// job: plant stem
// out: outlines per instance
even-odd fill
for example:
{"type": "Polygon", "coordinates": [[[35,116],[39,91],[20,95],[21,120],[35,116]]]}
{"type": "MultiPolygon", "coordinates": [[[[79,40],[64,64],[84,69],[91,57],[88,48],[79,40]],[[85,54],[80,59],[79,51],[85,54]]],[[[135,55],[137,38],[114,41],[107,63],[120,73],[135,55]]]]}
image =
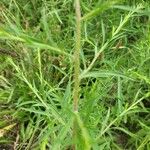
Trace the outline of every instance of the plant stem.
{"type": "Polygon", "coordinates": [[[79,94],[80,78],[79,79],[80,71],[80,57],[81,41],[81,17],[80,6],[80,2],[79,0],[75,0],[75,4],[76,18],[76,42],[75,46],[74,59],[74,86],[73,101],[73,107],[74,111],[78,111],[78,108],[79,94]]]}
{"type": "MultiPolygon", "coordinates": [[[[75,5],[76,21],[76,32],[75,47],[73,65],[74,63],[74,79],[73,96],[73,111],[76,113],[78,113],[78,106],[79,96],[80,80],[79,76],[80,74],[80,57],[81,41],[81,19],[80,4],[80,0],[75,0],[75,5]]],[[[77,135],[77,124],[76,117],[74,118],[73,129],[73,138],[75,142],[76,143],[77,135]]],[[[73,146],[73,150],[77,149],[75,143],[73,146]]]]}

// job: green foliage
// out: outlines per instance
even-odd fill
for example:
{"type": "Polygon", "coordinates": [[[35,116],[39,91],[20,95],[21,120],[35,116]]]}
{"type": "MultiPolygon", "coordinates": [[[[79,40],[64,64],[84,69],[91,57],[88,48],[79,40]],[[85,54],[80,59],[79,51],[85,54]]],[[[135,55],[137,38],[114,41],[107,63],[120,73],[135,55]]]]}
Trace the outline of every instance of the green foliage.
{"type": "Polygon", "coordinates": [[[0,41],[1,45],[0,50],[0,111],[0,149],[6,149],[45,150],[49,149],[56,150],[62,150],[71,149],[75,144],[77,150],[87,150],[92,148],[93,150],[122,149],[137,149],[139,150],[150,149],[150,104],[149,100],[150,96],[150,30],[150,4],[149,0],[145,1],[137,0],[106,0],[81,0],[81,32],[80,73],[79,77],[80,81],[80,87],[78,112],[73,112],[73,101],[74,67],[73,56],[76,40],[75,35],[76,27],[74,3],[70,0],[58,1],[60,0],[34,0],[30,1],[16,0],[1,0],[0,5],[0,41]],[[73,139],[73,131],[74,121],[76,121],[76,138],[73,139]],[[7,127],[12,127],[7,130],[7,127]]]}

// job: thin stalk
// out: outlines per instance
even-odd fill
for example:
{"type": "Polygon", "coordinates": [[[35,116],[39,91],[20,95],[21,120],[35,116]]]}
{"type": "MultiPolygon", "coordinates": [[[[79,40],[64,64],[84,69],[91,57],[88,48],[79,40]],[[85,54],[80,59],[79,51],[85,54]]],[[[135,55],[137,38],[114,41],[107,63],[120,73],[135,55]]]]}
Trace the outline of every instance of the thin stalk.
{"type": "Polygon", "coordinates": [[[80,57],[81,41],[81,19],[80,4],[80,0],[75,0],[75,4],[76,18],[76,41],[75,45],[74,58],[74,86],[73,101],[73,107],[75,112],[79,111],[78,110],[79,93],[80,79],[79,77],[80,73],[80,57]]]}
{"type": "Polygon", "coordinates": [[[80,79],[81,78],[92,69],[92,68],[100,55],[106,48],[108,46],[109,42],[107,41],[100,50],[95,56],[90,64],[87,69],[83,71],[84,72],[80,75],[80,79]]]}
{"type": "MultiPolygon", "coordinates": [[[[75,5],[76,21],[76,31],[75,48],[73,61],[74,67],[74,79],[73,96],[73,111],[76,113],[78,113],[78,106],[79,96],[80,80],[80,76],[79,78],[80,72],[80,57],[81,41],[81,17],[80,4],[80,0],[75,0],[75,5]]],[[[75,142],[76,144],[77,135],[77,124],[78,124],[75,116],[74,120],[73,129],[73,139],[75,142]]],[[[74,143],[73,148],[74,150],[77,149],[75,144],[74,143]]]]}

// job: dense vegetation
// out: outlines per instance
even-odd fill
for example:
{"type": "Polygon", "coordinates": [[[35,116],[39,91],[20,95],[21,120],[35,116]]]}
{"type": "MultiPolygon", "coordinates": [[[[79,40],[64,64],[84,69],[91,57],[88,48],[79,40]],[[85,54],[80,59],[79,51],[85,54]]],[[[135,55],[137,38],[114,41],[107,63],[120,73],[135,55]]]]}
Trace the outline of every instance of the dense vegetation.
{"type": "Polygon", "coordinates": [[[81,15],[77,1],[75,0],[75,4],[72,0],[0,0],[0,9],[0,68],[0,149],[13,150],[69,150],[73,149],[80,150],[110,150],[150,150],[150,0],[80,0],[81,15]]]}

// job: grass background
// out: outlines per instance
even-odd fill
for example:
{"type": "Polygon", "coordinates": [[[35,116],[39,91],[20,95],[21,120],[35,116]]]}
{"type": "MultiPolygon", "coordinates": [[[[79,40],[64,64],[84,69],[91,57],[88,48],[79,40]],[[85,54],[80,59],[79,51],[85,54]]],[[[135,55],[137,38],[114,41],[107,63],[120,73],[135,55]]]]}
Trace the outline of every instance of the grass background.
{"type": "Polygon", "coordinates": [[[74,64],[73,59],[73,55],[76,41],[75,36],[76,32],[75,11],[74,1],[68,0],[60,1],[56,0],[1,0],[0,5],[1,12],[0,17],[0,99],[0,149],[37,150],[47,150],[45,149],[63,150],[72,149],[72,145],[76,145],[76,150],[89,150],[87,149],[100,150],[114,149],[123,150],[125,149],[150,150],[150,121],[149,117],[150,107],[150,77],[150,10],[150,4],[149,0],[126,0],[122,1],[88,0],[83,0],[80,2],[81,8],[81,41],[80,64],[80,97],[78,109],[78,113],[74,113],[73,108],[73,85],[74,81],[73,76],[74,72],[73,68],[74,64]],[[72,135],[74,118],[76,122],[77,127],[75,140],[72,135]]]}

